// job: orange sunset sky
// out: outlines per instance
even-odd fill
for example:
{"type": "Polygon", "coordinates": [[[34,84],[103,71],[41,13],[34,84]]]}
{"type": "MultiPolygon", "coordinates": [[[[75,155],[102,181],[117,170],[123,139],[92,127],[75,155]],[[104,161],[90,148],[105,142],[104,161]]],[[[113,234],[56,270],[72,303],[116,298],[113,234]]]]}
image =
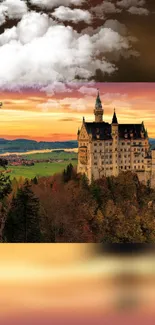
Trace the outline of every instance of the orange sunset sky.
{"type": "Polygon", "coordinates": [[[155,117],[155,83],[92,83],[87,84],[77,83],[64,85],[60,83],[49,85],[40,89],[29,89],[17,91],[13,90],[0,90],[0,99],[3,103],[0,113],[0,138],[12,139],[21,138],[33,139],[39,141],[52,141],[75,140],[78,128],[81,126],[82,117],[85,116],[86,121],[93,121],[93,111],[98,87],[99,89],[104,111],[104,121],[111,122],[114,107],[116,111],[119,123],[141,123],[143,120],[150,137],[155,137],[154,119],[155,117]]]}

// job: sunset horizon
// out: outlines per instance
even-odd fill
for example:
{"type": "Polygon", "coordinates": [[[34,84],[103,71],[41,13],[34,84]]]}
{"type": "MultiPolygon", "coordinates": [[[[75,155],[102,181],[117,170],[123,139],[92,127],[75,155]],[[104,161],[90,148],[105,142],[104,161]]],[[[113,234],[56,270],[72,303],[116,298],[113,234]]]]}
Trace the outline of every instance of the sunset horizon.
{"type": "Polygon", "coordinates": [[[78,128],[80,127],[83,116],[85,116],[86,121],[94,121],[94,116],[93,112],[98,88],[104,110],[104,121],[111,123],[114,109],[116,110],[119,123],[141,123],[143,120],[151,138],[155,137],[155,132],[153,122],[155,103],[155,83],[135,83],[133,88],[133,83],[97,83],[93,82],[89,83],[78,83],[64,84],[56,82],[40,89],[30,89],[1,91],[0,95],[0,99],[3,105],[0,111],[0,128],[1,126],[0,138],[4,138],[9,140],[20,139],[25,139],[38,141],[63,141],[76,140],[78,128]]]}

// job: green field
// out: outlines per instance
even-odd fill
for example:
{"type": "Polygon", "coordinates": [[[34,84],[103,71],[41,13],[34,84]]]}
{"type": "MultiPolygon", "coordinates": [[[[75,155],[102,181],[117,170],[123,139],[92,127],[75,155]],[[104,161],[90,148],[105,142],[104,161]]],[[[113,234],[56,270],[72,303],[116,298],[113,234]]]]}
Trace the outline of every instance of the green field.
{"type": "Polygon", "coordinates": [[[45,163],[43,162],[37,163],[33,166],[10,166],[9,164],[8,169],[12,171],[6,175],[10,175],[10,178],[13,179],[14,177],[18,179],[22,176],[25,178],[30,178],[45,176],[50,176],[56,173],[59,173],[63,171],[69,163],[72,163],[73,167],[77,165],[77,161],[64,161],[66,162],[54,163],[45,163]]]}
{"type": "Polygon", "coordinates": [[[49,152],[35,153],[24,155],[23,154],[23,158],[27,159],[28,160],[33,160],[31,159],[38,160],[55,159],[62,160],[68,160],[74,158],[74,159],[76,158],[77,160],[77,153],[73,152],[57,151],[53,151],[55,152],[49,152]]]}

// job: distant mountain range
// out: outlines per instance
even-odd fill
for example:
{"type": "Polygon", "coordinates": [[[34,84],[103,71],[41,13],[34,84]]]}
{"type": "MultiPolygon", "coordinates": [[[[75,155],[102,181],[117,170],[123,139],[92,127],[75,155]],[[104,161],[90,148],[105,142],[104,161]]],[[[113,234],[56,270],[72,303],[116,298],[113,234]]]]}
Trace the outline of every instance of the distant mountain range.
{"type": "MultiPolygon", "coordinates": [[[[37,150],[56,149],[67,149],[76,148],[78,147],[78,143],[76,140],[64,141],[49,142],[43,141],[38,142],[34,140],[23,139],[7,140],[3,138],[0,138],[0,154],[7,152],[25,152],[33,150],[37,150]]],[[[154,138],[150,138],[149,140],[152,148],[155,148],[155,140],[154,138]]]]}
{"type": "Polygon", "coordinates": [[[38,142],[34,140],[23,139],[7,140],[3,138],[0,138],[0,154],[7,152],[24,152],[34,150],[56,149],[64,149],[77,148],[78,146],[78,144],[76,140],[67,141],[63,141],[59,142],[59,141],[54,142],[50,142],[42,141],[38,142]]]}

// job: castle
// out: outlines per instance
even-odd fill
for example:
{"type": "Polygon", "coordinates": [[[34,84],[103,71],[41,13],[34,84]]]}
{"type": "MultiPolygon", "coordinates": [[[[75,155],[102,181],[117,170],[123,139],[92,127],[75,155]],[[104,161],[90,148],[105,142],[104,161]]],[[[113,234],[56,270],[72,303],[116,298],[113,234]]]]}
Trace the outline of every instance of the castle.
{"type": "Polygon", "coordinates": [[[118,121],[115,110],[113,116],[111,124],[103,121],[103,116],[104,110],[103,110],[99,92],[98,92],[96,100],[94,112],[95,118],[95,122],[86,122],[84,117],[81,128],[78,132],[77,136],[78,140],[78,163],[77,172],[86,175],[90,182],[94,179],[111,176],[117,176],[120,172],[129,170],[136,172],[140,181],[147,185],[149,184],[151,187],[155,187],[155,150],[151,150],[150,147],[147,130],[146,130],[143,122],[139,124],[119,124],[118,121]]]}

